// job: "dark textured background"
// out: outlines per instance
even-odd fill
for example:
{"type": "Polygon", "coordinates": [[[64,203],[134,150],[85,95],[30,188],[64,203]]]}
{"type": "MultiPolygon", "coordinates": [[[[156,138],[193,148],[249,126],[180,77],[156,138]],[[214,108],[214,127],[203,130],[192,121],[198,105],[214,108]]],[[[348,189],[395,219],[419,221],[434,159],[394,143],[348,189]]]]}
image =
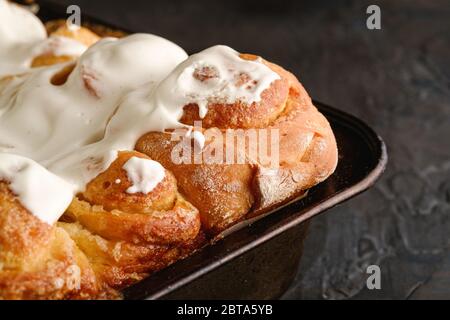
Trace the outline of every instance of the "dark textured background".
{"type": "Polygon", "coordinates": [[[291,299],[375,298],[388,299],[421,298],[450,298],[450,20],[450,1],[405,0],[387,1],[224,1],[109,1],[53,0],[59,2],[80,5],[83,12],[130,30],[155,33],[173,41],[192,53],[218,43],[229,45],[240,51],[258,54],[294,72],[314,98],[356,115],[372,125],[387,142],[390,160],[386,173],[373,189],[313,220],[305,248],[305,255],[295,281],[284,297],[291,299]],[[365,290],[366,275],[361,266],[367,263],[380,264],[382,273],[382,291],[365,290]],[[366,9],[369,4],[379,4],[382,14],[382,30],[370,31],[365,27],[366,9]]]}

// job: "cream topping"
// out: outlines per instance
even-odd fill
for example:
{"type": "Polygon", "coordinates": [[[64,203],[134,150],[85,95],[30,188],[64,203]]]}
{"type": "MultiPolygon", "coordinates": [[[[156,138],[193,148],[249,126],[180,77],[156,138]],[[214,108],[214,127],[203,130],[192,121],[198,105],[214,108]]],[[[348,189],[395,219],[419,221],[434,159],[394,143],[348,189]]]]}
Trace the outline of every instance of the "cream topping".
{"type": "MultiPolygon", "coordinates": [[[[48,223],[53,223],[63,213],[70,202],[69,198],[85,189],[87,183],[109,167],[121,150],[133,150],[138,139],[145,133],[187,127],[179,122],[186,104],[195,103],[199,105],[201,116],[205,116],[210,102],[234,103],[239,100],[249,104],[260,101],[262,92],[279,76],[263,64],[261,60],[249,61],[240,58],[237,52],[227,46],[214,46],[188,58],[184,50],[167,40],[150,34],[136,34],[122,39],[106,38],[89,48],[73,65],[69,63],[36,69],[27,73],[0,81],[0,161],[1,177],[11,183],[12,189],[29,211],[48,223]],[[26,163],[28,173],[22,175],[10,169],[17,161],[26,163]],[[51,80],[64,70],[71,71],[66,80],[59,84],[51,80]]],[[[165,173],[163,167],[155,161],[132,157],[124,167],[133,185],[126,191],[130,193],[149,193],[164,179],[165,173]]],[[[190,128],[190,135],[199,150],[204,147],[205,141],[203,134],[190,128]]],[[[80,53],[83,49],[71,51],[63,46],[58,54],[80,53]]],[[[61,40],[47,40],[47,45],[53,41],[61,40]]],[[[41,49],[47,46],[41,42],[41,49]]]]}
{"type": "Polygon", "coordinates": [[[238,52],[227,46],[217,45],[191,56],[177,67],[164,81],[160,83],[151,96],[151,102],[153,113],[152,119],[156,122],[160,119],[158,129],[162,130],[173,126],[183,114],[183,107],[188,104],[197,104],[199,108],[199,114],[202,119],[208,112],[208,103],[218,102],[223,103],[233,103],[240,101],[249,104],[260,101],[262,92],[268,88],[273,81],[280,79],[279,75],[262,63],[261,58],[254,61],[245,60],[240,57],[238,52]]]}
{"type": "MultiPolygon", "coordinates": [[[[176,65],[187,58],[186,53],[176,45],[160,37],[144,34],[136,34],[119,40],[111,38],[101,40],[82,55],[65,83],[58,86],[51,83],[52,77],[70,64],[52,66],[39,69],[24,75],[15,77],[0,85],[0,161],[5,162],[11,161],[6,153],[15,154],[32,159],[51,172],[68,183],[72,195],[85,189],[86,184],[107,168],[116,159],[118,150],[133,150],[137,138],[130,138],[118,132],[106,137],[107,125],[114,115],[121,100],[126,94],[141,86],[145,88],[153,86],[169,74],[176,65]]],[[[134,120],[126,124],[127,128],[133,128],[134,120]]],[[[61,188],[61,192],[65,194],[68,188],[61,188]]],[[[33,214],[43,214],[34,210],[30,209],[33,214]]],[[[55,199],[60,196],[54,194],[55,199]]],[[[64,207],[59,214],[64,212],[64,207]]]]}
{"type": "Polygon", "coordinates": [[[31,61],[31,52],[33,47],[37,45],[47,37],[45,28],[39,19],[29,11],[17,5],[10,3],[5,0],[0,0],[0,76],[20,72],[26,69],[29,65],[31,61]]]}
{"type": "Polygon", "coordinates": [[[67,37],[59,36],[50,36],[50,37],[34,46],[31,51],[33,57],[41,55],[50,54],[57,56],[66,56],[79,57],[87,50],[87,46],[73,39],[67,37]]]}
{"type": "Polygon", "coordinates": [[[72,186],[37,163],[27,158],[10,154],[0,154],[0,180],[5,180],[9,182],[9,187],[19,198],[23,206],[43,221],[49,224],[55,223],[70,204],[73,198],[73,191],[72,186]]]}
{"type": "Polygon", "coordinates": [[[33,43],[42,40],[46,38],[46,31],[44,26],[40,20],[32,13],[26,9],[18,5],[9,2],[5,0],[0,0],[0,22],[1,20],[0,29],[0,43],[3,48],[20,44],[33,43]]]}
{"type": "Polygon", "coordinates": [[[86,46],[75,40],[66,37],[58,36],[52,36],[47,39],[47,33],[43,24],[36,16],[26,9],[20,6],[5,0],[0,0],[0,77],[25,72],[29,70],[32,60],[37,56],[44,54],[51,54],[57,56],[71,56],[78,57],[88,48],[86,46]]]}
{"type": "MultiPolygon", "coordinates": [[[[209,102],[218,102],[233,103],[239,100],[249,104],[260,101],[262,92],[270,87],[273,81],[280,79],[279,75],[262,63],[261,59],[251,61],[240,58],[238,52],[226,46],[219,45],[209,48],[197,54],[192,55],[173,70],[168,77],[155,86],[142,87],[125,96],[115,115],[107,127],[106,136],[111,136],[118,132],[129,137],[135,141],[144,134],[151,131],[165,132],[165,130],[185,127],[189,130],[193,129],[179,122],[183,114],[183,109],[185,105],[192,103],[199,105],[200,115],[205,116],[207,112],[209,102]],[[200,65],[217,70],[216,77],[206,76],[210,73],[203,69],[203,76],[199,75],[196,71],[200,65]],[[241,74],[246,74],[247,81],[242,85],[241,74]],[[135,123],[131,129],[127,124],[131,122],[135,123]]],[[[201,147],[204,142],[199,133],[192,137],[201,147]]]]}
{"type": "Polygon", "coordinates": [[[132,186],[127,189],[127,193],[133,194],[138,193],[148,194],[150,192],[165,178],[165,171],[161,164],[155,161],[148,159],[136,157],[132,157],[124,164],[123,168],[127,173],[128,179],[132,182],[132,186]]]}
{"type": "Polygon", "coordinates": [[[194,150],[198,152],[201,152],[203,149],[205,145],[206,139],[202,132],[197,131],[193,131],[190,136],[193,140],[194,142],[194,150]]]}

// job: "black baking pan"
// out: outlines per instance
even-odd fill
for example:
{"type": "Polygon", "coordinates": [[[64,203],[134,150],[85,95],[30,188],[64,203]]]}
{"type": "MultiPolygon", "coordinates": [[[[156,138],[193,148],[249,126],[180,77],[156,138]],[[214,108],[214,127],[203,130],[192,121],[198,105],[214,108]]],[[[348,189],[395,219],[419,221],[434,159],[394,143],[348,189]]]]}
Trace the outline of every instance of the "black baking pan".
{"type": "MultiPolygon", "coordinates": [[[[307,234],[309,219],[328,209],[353,197],[371,187],[383,172],[387,163],[387,154],[384,142],[372,129],[359,119],[315,100],[315,104],[330,122],[337,140],[339,151],[339,163],[335,173],[327,180],[309,191],[306,197],[279,208],[269,215],[235,231],[215,243],[204,248],[186,259],[177,262],[123,291],[124,299],[272,299],[281,296],[288,287],[296,274],[303,250],[303,242],[307,234]]],[[[65,8],[48,1],[37,1],[40,5],[39,17],[44,21],[67,17],[65,8]]],[[[83,15],[83,21],[119,30],[118,26],[113,26],[83,15]]]]}
{"type": "Polygon", "coordinates": [[[381,175],[387,165],[387,154],[384,142],[372,129],[359,119],[315,100],[315,104],[330,122],[337,140],[339,151],[339,164],[334,174],[324,182],[311,189],[307,196],[280,209],[246,227],[236,231],[214,244],[205,248],[188,258],[172,265],[124,291],[125,297],[129,299],[157,298],[170,299],[270,299],[277,298],[283,294],[294,278],[301,258],[309,219],[316,215],[324,212],[328,209],[353,197],[371,187],[381,175]]]}

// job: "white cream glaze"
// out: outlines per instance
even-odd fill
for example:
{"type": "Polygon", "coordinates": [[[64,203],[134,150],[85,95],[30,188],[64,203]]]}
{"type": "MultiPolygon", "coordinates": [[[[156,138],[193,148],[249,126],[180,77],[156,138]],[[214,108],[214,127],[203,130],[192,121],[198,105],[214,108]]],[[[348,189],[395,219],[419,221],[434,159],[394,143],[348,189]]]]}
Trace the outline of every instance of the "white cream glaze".
{"type": "Polygon", "coordinates": [[[66,37],[58,36],[52,36],[47,39],[47,34],[44,26],[36,16],[26,9],[5,0],[0,0],[0,77],[25,72],[29,70],[32,60],[37,56],[44,54],[51,54],[57,56],[68,56],[79,57],[88,47],[75,40],[66,37]]]}
{"type": "MultiPolygon", "coordinates": [[[[33,169],[61,179],[68,185],[52,189],[53,197],[46,197],[38,211],[33,205],[26,208],[46,222],[55,221],[56,214],[52,214],[51,218],[40,215],[51,211],[44,208],[58,208],[60,216],[65,210],[63,205],[55,205],[54,201],[69,192],[73,195],[84,190],[87,184],[100,173],[107,169],[121,150],[133,150],[137,140],[145,133],[187,127],[179,122],[186,104],[195,103],[199,105],[202,117],[206,115],[209,102],[233,103],[239,100],[249,104],[260,101],[262,92],[279,76],[263,64],[261,60],[251,61],[241,59],[238,53],[229,47],[217,46],[210,48],[188,58],[182,49],[165,39],[148,34],[137,34],[119,40],[112,38],[103,39],[85,52],[77,62],[66,82],[61,85],[52,85],[51,78],[71,63],[38,69],[0,84],[0,162],[6,166],[11,161],[11,154],[33,159],[33,169]],[[213,70],[213,76],[208,72],[213,70]]],[[[134,185],[127,191],[148,193],[163,179],[160,165],[135,159],[125,165],[128,175],[134,185]]],[[[21,187],[30,186],[28,195],[38,194],[37,185],[24,183],[14,191],[23,203],[21,187]]],[[[199,131],[191,131],[191,137],[201,150],[206,142],[204,136],[199,131]]],[[[4,179],[13,181],[14,177],[5,175],[4,179]]],[[[41,183],[46,184],[47,178],[42,178],[41,183]]]]}
{"type": "Polygon", "coordinates": [[[107,132],[123,132],[127,122],[135,121],[134,132],[133,136],[142,135],[150,131],[158,131],[162,132],[168,129],[187,127],[179,122],[183,114],[183,107],[191,103],[199,105],[201,118],[206,115],[209,102],[233,103],[239,100],[248,104],[261,101],[261,93],[269,87],[274,80],[281,79],[279,75],[262,63],[261,58],[254,61],[241,59],[238,52],[227,46],[219,45],[207,49],[199,53],[192,55],[173,70],[167,78],[154,87],[140,88],[125,97],[115,116],[110,123],[107,132]],[[195,69],[202,66],[213,67],[217,72],[217,77],[202,81],[194,77],[195,69]],[[242,74],[247,74],[250,82],[255,80],[256,84],[236,85],[236,77],[242,74]]]}
{"type": "Polygon", "coordinates": [[[32,57],[35,57],[40,55],[51,54],[57,56],[66,56],[79,57],[87,50],[87,46],[73,39],[67,37],[59,36],[50,36],[50,37],[39,43],[34,46],[30,52],[32,57]]]}
{"type": "Polygon", "coordinates": [[[0,0],[0,43],[2,47],[22,43],[32,43],[46,38],[46,31],[44,26],[40,20],[32,13],[28,10],[13,3],[11,3],[5,0],[0,0]]]}
{"type": "Polygon", "coordinates": [[[239,100],[247,104],[260,101],[262,92],[268,88],[273,81],[280,79],[279,75],[262,63],[261,58],[254,61],[245,60],[240,57],[238,52],[227,46],[217,45],[191,56],[174,70],[169,77],[159,85],[153,97],[155,106],[166,109],[171,114],[176,113],[180,117],[183,109],[179,108],[191,103],[198,104],[201,119],[205,116],[208,110],[207,105],[212,102],[227,103],[234,103],[239,100]]]}
{"type": "Polygon", "coordinates": [[[0,153],[0,180],[5,180],[10,182],[9,187],[19,198],[23,206],[28,210],[36,215],[40,219],[48,224],[52,224],[58,220],[61,214],[70,204],[73,198],[73,187],[62,179],[48,171],[37,163],[27,158],[9,154],[4,154],[0,153]]]}
{"type": "Polygon", "coordinates": [[[160,163],[152,160],[136,157],[132,157],[124,164],[123,168],[127,173],[128,179],[132,182],[132,186],[127,189],[127,193],[133,194],[138,193],[148,194],[150,192],[165,178],[165,171],[160,163]]]}
{"type": "Polygon", "coordinates": [[[205,145],[206,139],[202,132],[198,131],[193,131],[190,135],[191,138],[194,142],[194,151],[197,151],[195,152],[200,153],[203,149],[205,145]]]}
{"type": "Polygon", "coordinates": [[[24,70],[29,66],[32,48],[47,38],[47,34],[44,26],[37,17],[27,10],[17,5],[10,3],[5,0],[0,0],[0,76],[20,72],[24,70]]]}
{"type": "MultiPolygon", "coordinates": [[[[163,132],[168,129],[187,128],[190,135],[197,147],[196,149],[201,151],[205,143],[205,138],[199,131],[192,131],[192,127],[187,126],[179,122],[183,112],[183,107],[189,103],[201,103],[205,101],[210,101],[201,85],[195,84],[190,88],[180,82],[180,75],[186,76],[186,70],[193,70],[192,66],[198,64],[198,61],[207,61],[209,66],[213,66],[219,70],[226,70],[233,69],[232,73],[228,74],[224,71],[224,76],[220,78],[220,90],[209,89],[212,101],[224,99],[231,104],[239,99],[249,103],[260,101],[262,92],[269,87],[273,81],[279,79],[279,75],[272,71],[259,60],[249,61],[240,58],[238,52],[226,46],[215,46],[190,57],[180,64],[162,81],[153,85],[146,84],[126,95],[106,127],[103,140],[98,143],[89,145],[79,150],[72,162],[66,156],[65,163],[71,163],[71,167],[76,167],[80,154],[84,154],[85,158],[94,153],[101,154],[108,150],[128,150],[133,149],[136,142],[141,136],[149,132],[163,132]],[[231,74],[238,74],[245,71],[253,79],[258,82],[250,91],[235,86],[231,74]],[[110,146],[104,151],[105,146],[110,146]],[[227,92],[231,96],[226,96],[227,92]]],[[[182,80],[193,82],[197,80],[192,80],[182,80]]]]}
{"type": "MultiPolygon", "coordinates": [[[[126,94],[141,86],[145,88],[154,86],[170,73],[176,65],[187,58],[186,53],[180,48],[167,40],[153,35],[137,34],[119,40],[111,38],[104,39],[93,46],[81,57],[65,83],[59,86],[51,84],[52,77],[68,64],[41,68],[25,75],[16,77],[0,86],[0,153],[0,161],[6,162],[5,153],[20,155],[32,159],[70,184],[71,194],[84,190],[86,184],[107,168],[116,159],[118,150],[132,150],[137,138],[130,139],[118,133],[106,137],[107,124],[114,115],[121,100],[126,94]]],[[[133,127],[134,122],[125,123],[127,127],[133,127]]],[[[37,215],[41,213],[31,211],[37,215]]]]}

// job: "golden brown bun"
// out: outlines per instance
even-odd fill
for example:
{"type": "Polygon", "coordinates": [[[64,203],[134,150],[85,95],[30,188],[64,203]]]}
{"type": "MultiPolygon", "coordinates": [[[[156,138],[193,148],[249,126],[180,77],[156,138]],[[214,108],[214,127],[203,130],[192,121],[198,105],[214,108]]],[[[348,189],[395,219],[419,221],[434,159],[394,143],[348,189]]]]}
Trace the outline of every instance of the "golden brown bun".
{"type": "Polygon", "coordinates": [[[172,150],[178,142],[171,140],[171,135],[166,133],[153,132],[145,135],[137,142],[136,149],[147,154],[173,173],[177,179],[179,188],[182,193],[201,213],[202,226],[211,233],[216,233],[226,228],[227,226],[240,219],[250,210],[254,201],[252,186],[254,171],[252,167],[246,164],[224,165],[219,164],[215,165],[199,164],[175,164],[171,158],[171,154],[172,150]]]}
{"type": "MultiPolygon", "coordinates": [[[[275,64],[265,61],[263,62],[282,78],[273,82],[271,86],[262,93],[260,102],[247,105],[239,101],[234,104],[209,104],[206,116],[203,120],[198,116],[198,106],[192,104],[185,106],[182,122],[191,124],[200,119],[204,128],[219,128],[224,136],[228,128],[239,129],[266,128],[279,130],[279,168],[274,170],[259,158],[253,159],[247,149],[241,150],[234,144],[224,144],[224,149],[234,148],[234,153],[244,152],[250,161],[246,164],[175,164],[171,157],[173,149],[177,142],[171,141],[172,137],[170,133],[151,132],[143,136],[136,144],[136,150],[148,155],[173,172],[178,181],[178,186],[183,194],[200,212],[203,226],[209,233],[216,234],[250,214],[252,216],[269,210],[276,205],[286,201],[324,180],[333,173],[337,164],[337,148],[334,136],[328,121],[317,110],[303,87],[293,75],[275,64]]],[[[240,55],[245,59],[256,59],[251,55],[240,55]]],[[[207,140],[205,150],[211,142],[207,140]]]]}
{"type": "Polygon", "coordinates": [[[112,210],[117,209],[125,212],[142,213],[152,213],[156,210],[169,210],[173,207],[177,197],[177,185],[173,174],[166,170],[164,179],[148,194],[137,193],[133,194],[127,193],[126,190],[133,185],[129,180],[126,171],[122,168],[128,160],[132,157],[144,158],[148,159],[148,156],[134,152],[120,152],[118,157],[111,165],[109,169],[99,175],[87,185],[86,189],[83,193],[83,197],[92,204],[97,205],[101,205],[107,210],[112,210]]]}
{"type": "Polygon", "coordinates": [[[121,288],[146,276],[150,273],[166,266],[183,257],[197,247],[202,238],[200,231],[200,218],[197,210],[178,193],[174,176],[168,170],[164,179],[148,194],[130,194],[125,191],[132,185],[123,166],[131,157],[149,158],[137,152],[120,152],[117,158],[106,171],[101,174],[88,184],[86,191],[73,201],[64,217],[65,223],[60,224],[71,236],[89,259],[98,276],[104,280],[107,284],[115,288],[121,288]],[[120,183],[116,183],[116,179],[120,179],[120,183]]]}
{"type": "Polygon", "coordinates": [[[16,197],[9,189],[7,183],[0,181],[0,299],[77,299],[110,298],[117,297],[117,294],[103,286],[97,279],[94,272],[85,256],[77,247],[73,241],[63,229],[47,225],[31,214],[21,205],[16,197]]]}
{"type": "Polygon", "coordinates": [[[176,246],[168,245],[135,244],[125,241],[116,241],[107,239],[97,235],[86,229],[78,223],[67,223],[61,222],[57,224],[66,230],[74,240],[82,251],[89,257],[90,263],[96,274],[106,283],[110,286],[117,289],[121,289],[134,283],[146,277],[152,273],[165,267],[190,254],[204,244],[205,240],[202,233],[199,233],[195,239],[187,241],[176,246]]]}
{"type": "MultiPolygon", "coordinates": [[[[7,183],[0,181],[0,299],[67,299],[118,298],[116,289],[121,289],[185,257],[205,244],[207,240],[241,220],[263,213],[303,193],[332,174],[337,164],[337,145],[329,123],[314,106],[310,98],[296,77],[279,66],[263,60],[265,64],[281,77],[262,92],[260,102],[248,104],[241,101],[231,104],[210,103],[205,118],[199,117],[197,104],[185,105],[181,122],[191,125],[201,119],[206,138],[205,151],[215,142],[207,133],[216,133],[225,139],[226,129],[241,129],[238,134],[245,136],[252,129],[278,129],[280,142],[278,167],[274,168],[264,159],[252,156],[250,148],[240,149],[236,142],[224,144],[225,150],[233,150],[236,157],[243,154],[247,162],[240,164],[175,164],[172,160],[173,148],[180,142],[172,141],[172,133],[150,132],[137,141],[135,151],[122,151],[108,169],[88,184],[85,191],[75,197],[62,219],[54,226],[47,225],[28,212],[9,189],[7,183]],[[156,160],[166,168],[164,180],[148,194],[125,192],[132,185],[123,166],[133,156],[156,160]]],[[[74,33],[63,24],[51,26],[53,34],[70,37],[90,47],[99,37],[83,27],[74,33]]],[[[48,54],[37,57],[33,62],[34,67],[49,65],[73,60],[75,57],[59,57],[48,54]]],[[[63,85],[76,63],[72,63],[62,67],[50,81],[55,85],[63,85]]],[[[18,75],[0,79],[0,83],[14,80],[18,75]]],[[[254,60],[256,56],[244,54],[240,58],[254,60]]],[[[86,87],[93,95],[99,96],[86,82],[86,87]]]]}

